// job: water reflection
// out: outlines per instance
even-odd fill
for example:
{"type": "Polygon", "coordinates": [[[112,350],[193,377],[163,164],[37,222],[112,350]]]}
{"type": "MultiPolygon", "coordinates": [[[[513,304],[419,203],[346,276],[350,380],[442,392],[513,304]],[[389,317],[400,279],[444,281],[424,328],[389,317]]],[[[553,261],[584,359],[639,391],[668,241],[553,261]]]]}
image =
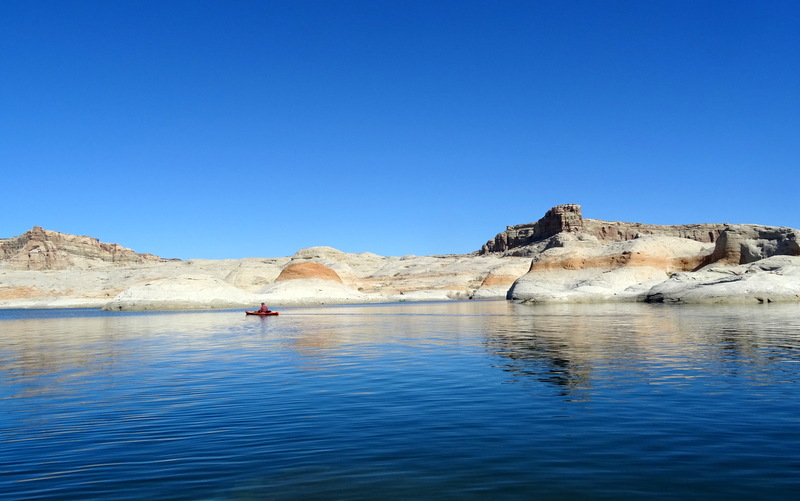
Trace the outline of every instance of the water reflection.
{"type": "MultiPolygon", "coordinates": [[[[13,387],[12,396],[39,396],[49,393],[63,393],[71,381],[92,379],[100,374],[112,374],[127,362],[147,357],[148,353],[158,353],[161,347],[178,343],[182,349],[209,342],[213,333],[231,331],[231,314],[208,313],[136,314],[129,315],[101,314],[89,309],[83,317],[72,311],[65,318],[53,317],[51,311],[41,317],[0,321],[0,374],[3,378],[4,393],[13,387]]],[[[5,317],[13,314],[5,311],[5,317]]]]}
{"type": "Polygon", "coordinates": [[[0,320],[0,464],[4,464],[0,490],[15,499],[43,497],[84,499],[102,494],[109,498],[251,498],[294,499],[300,497],[370,499],[381,497],[484,499],[502,497],[586,498],[586,492],[607,499],[640,498],[652,494],[663,499],[693,497],[697,492],[775,498],[798,488],[791,474],[797,471],[800,353],[800,321],[795,304],[729,308],[627,304],[526,306],[502,301],[287,308],[276,318],[245,317],[240,311],[121,315],[94,314],[0,320]]]}
{"type": "Polygon", "coordinates": [[[647,384],[680,384],[680,381],[702,376],[707,371],[722,375],[744,374],[767,382],[775,377],[762,372],[775,369],[776,364],[800,361],[800,327],[797,305],[777,305],[746,307],[702,306],[675,306],[631,304],[604,304],[600,305],[517,305],[512,314],[497,321],[488,329],[485,344],[488,352],[509,360],[498,367],[514,375],[513,381],[524,383],[527,379],[554,385],[562,396],[585,398],[594,386],[612,384],[623,374],[628,378],[638,375],[647,384]]]}
{"type": "Polygon", "coordinates": [[[334,356],[364,344],[388,346],[420,343],[427,347],[482,344],[487,352],[507,360],[499,366],[520,380],[528,378],[557,386],[567,393],[590,388],[599,371],[606,376],[612,370],[640,372],[647,366],[712,366],[715,370],[754,373],[758,367],[800,359],[798,307],[794,305],[773,305],[749,307],[666,306],[633,304],[528,306],[505,302],[468,303],[464,302],[350,307],[297,308],[279,318],[241,318],[241,312],[193,313],[158,315],[100,316],[3,321],[0,369],[12,378],[39,378],[72,371],[85,375],[110,370],[114,365],[132,357],[142,357],[142,349],[152,349],[152,340],[204,350],[237,342],[242,347],[276,343],[275,348],[289,350],[306,359],[334,356]],[[241,333],[258,334],[258,339],[240,339],[241,333]]]}
{"type": "Polygon", "coordinates": [[[469,350],[479,346],[498,360],[494,365],[512,376],[511,381],[524,384],[544,383],[555,388],[559,394],[583,398],[597,383],[609,384],[620,374],[636,374],[652,383],[659,383],[660,373],[671,370],[671,378],[692,378],[705,371],[764,379],[763,371],[781,364],[800,361],[800,318],[797,305],[761,305],[750,307],[645,305],[641,304],[567,305],[521,305],[502,301],[298,308],[290,309],[278,318],[244,317],[240,311],[126,315],[93,315],[82,317],[1,320],[0,370],[5,376],[4,392],[15,382],[26,381],[18,389],[21,396],[57,391],[65,379],[84,378],[111,371],[124,362],[149,356],[168,357],[170,352],[195,350],[198,356],[207,356],[215,350],[267,349],[294,353],[309,368],[357,351],[369,358],[403,345],[426,349],[469,350]]]}

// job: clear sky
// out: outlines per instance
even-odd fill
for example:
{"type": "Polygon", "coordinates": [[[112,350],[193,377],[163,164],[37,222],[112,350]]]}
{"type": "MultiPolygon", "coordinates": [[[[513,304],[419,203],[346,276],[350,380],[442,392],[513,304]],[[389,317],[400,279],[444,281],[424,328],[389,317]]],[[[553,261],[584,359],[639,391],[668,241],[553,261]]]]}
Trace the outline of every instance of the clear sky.
{"type": "Polygon", "coordinates": [[[580,203],[587,218],[666,224],[711,222],[754,223],[800,228],[800,2],[763,0],[438,1],[434,0],[126,1],[0,0],[0,198],[0,238],[17,236],[34,226],[88,236],[169,258],[285,257],[304,247],[327,245],[348,252],[373,252],[384,255],[467,253],[475,250],[507,226],[535,221],[554,204],[580,203]]]}

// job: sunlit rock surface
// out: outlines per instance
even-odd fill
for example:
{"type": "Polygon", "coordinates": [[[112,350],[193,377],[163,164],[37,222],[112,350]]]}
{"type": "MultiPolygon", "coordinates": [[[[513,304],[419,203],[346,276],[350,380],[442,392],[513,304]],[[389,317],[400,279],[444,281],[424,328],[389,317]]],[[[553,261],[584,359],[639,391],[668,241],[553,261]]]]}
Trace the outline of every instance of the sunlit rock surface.
{"type": "Polygon", "coordinates": [[[535,303],[629,301],[689,303],[800,301],[798,293],[800,248],[797,229],[756,225],[724,224],[694,224],[666,226],[584,219],[579,204],[555,206],[536,222],[508,227],[475,253],[428,256],[382,256],[367,252],[349,253],[325,246],[302,249],[288,257],[178,261],[135,252],[115,244],[100,243],[97,239],[54,232],[37,227],[20,236],[0,240],[0,308],[103,307],[116,310],[223,308],[254,307],[263,301],[272,306],[304,304],[361,303],[392,301],[438,301],[472,299],[507,299],[535,303]]]}
{"type": "Polygon", "coordinates": [[[160,310],[205,309],[245,307],[259,304],[259,297],[236,287],[220,279],[206,276],[187,275],[177,277],[165,278],[146,282],[129,288],[119,294],[102,307],[106,310],[160,310]]]}
{"type": "Polygon", "coordinates": [[[629,301],[639,300],[649,287],[667,279],[670,273],[692,270],[697,267],[712,250],[712,245],[692,240],[665,236],[645,236],[637,239],[603,244],[590,238],[583,239],[573,236],[552,236],[553,245],[534,257],[529,272],[515,282],[508,292],[509,299],[522,300],[535,303],[560,302],[601,302],[618,300],[629,301]]]}
{"type": "Polygon", "coordinates": [[[647,302],[676,303],[762,303],[800,301],[800,256],[773,256],[747,264],[732,266],[710,266],[694,273],[679,273],[672,275],[669,279],[651,287],[646,296],[647,302]]]}
{"type": "Polygon", "coordinates": [[[48,230],[37,226],[19,236],[0,240],[0,267],[19,270],[56,270],[101,268],[170,261],[150,254],[142,254],[116,244],[104,243],[93,237],[72,235],[48,230]]]}
{"type": "MultiPolygon", "coordinates": [[[[531,256],[531,269],[509,289],[507,298],[532,303],[630,301],[699,302],[705,288],[712,298],[701,302],[725,302],[722,298],[728,295],[732,303],[750,297],[748,289],[743,285],[723,287],[715,281],[716,273],[737,273],[727,269],[749,263],[757,263],[774,256],[799,256],[797,229],[754,225],[709,224],[665,226],[610,222],[582,219],[579,205],[569,205],[552,208],[539,222],[508,229],[483,246],[481,253],[488,254],[531,256]],[[665,282],[663,290],[656,287],[665,282]]],[[[772,297],[776,300],[796,300],[792,280],[763,276],[755,280],[760,283],[758,295],[772,297]]],[[[783,263],[781,276],[791,277],[796,263],[791,259],[783,263]]],[[[749,273],[757,273],[759,268],[754,266],[749,273]]]]}

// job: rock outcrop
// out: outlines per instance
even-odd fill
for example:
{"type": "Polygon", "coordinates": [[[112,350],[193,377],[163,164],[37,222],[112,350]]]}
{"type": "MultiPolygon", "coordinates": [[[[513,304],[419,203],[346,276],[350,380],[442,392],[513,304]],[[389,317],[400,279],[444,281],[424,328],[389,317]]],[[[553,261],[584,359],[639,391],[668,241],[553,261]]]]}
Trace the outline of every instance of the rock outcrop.
{"type": "Polygon", "coordinates": [[[517,258],[510,260],[491,269],[484,277],[479,287],[472,293],[471,298],[484,300],[491,299],[505,299],[509,289],[520,277],[526,274],[530,267],[526,260],[517,258]]]}
{"type": "Polygon", "coordinates": [[[307,279],[311,279],[330,280],[342,283],[342,280],[336,272],[330,268],[322,264],[314,262],[303,262],[301,263],[292,263],[283,269],[275,280],[277,282],[288,280],[307,279]]]}
{"type": "Polygon", "coordinates": [[[242,290],[219,279],[206,276],[182,275],[184,276],[154,280],[128,288],[103,306],[103,310],[172,310],[195,309],[214,309],[253,306],[258,304],[260,297],[242,290]]]}
{"type": "MultiPolygon", "coordinates": [[[[753,225],[696,225],[662,226],[587,220],[580,218],[580,206],[557,206],[533,227],[538,231],[528,239],[518,241],[519,246],[507,249],[500,254],[532,253],[532,262],[529,272],[515,282],[508,292],[508,298],[533,303],[556,302],[638,301],[684,302],[680,295],[683,291],[692,296],[686,301],[699,302],[704,290],[709,294],[708,302],[722,302],[725,295],[716,292],[715,278],[723,267],[756,263],[774,256],[800,256],[796,229],[753,225]],[[712,265],[717,267],[710,278],[704,278],[712,265]],[[562,231],[542,239],[560,227],[562,231]]],[[[789,281],[776,279],[769,281],[775,288],[770,295],[760,288],[759,296],[785,299],[794,297],[794,290],[789,281]]],[[[745,289],[732,287],[723,288],[735,301],[747,296],[745,289]]],[[[485,252],[498,243],[515,241],[500,236],[483,248],[485,252]]],[[[747,273],[755,273],[761,268],[751,267],[747,273]]],[[[793,276],[788,270],[780,275],[793,276]]],[[[786,263],[787,270],[793,265],[786,263]]]]}
{"type": "Polygon", "coordinates": [[[104,243],[95,238],[84,236],[79,236],[51,231],[36,226],[18,237],[0,240],[0,265],[6,268],[22,270],[49,270],[88,269],[112,266],[129,266],[129,265],[169,261],[150,254],[141,254],[117,244],[104,243]]]}
{"type": "Polygon", "coordinates": [[[800,302],[800,257],[792,256],[772,256],[753,262],[736,266],[723,266],[715,265],[697,272],[673,274],[669,279],[651,287],[644,298],[646,302],[672,303],[735,304],[785,302],[800,302]]]}
{"type": "Polygon", "coordinates": [[[511,255],[529,255],[536,251],[526,248],[560,233],[583,233],[583,220],[580,206],[576,204],[567,204],[554,207],[547,211],[544,217],[533,223],[510,226],[483,245],[478,254],[483,255],[494,253],[507,253],[511,255]]]}
{"type": "Polygon", "coordinates": [[[800,231],[789,228],[774,227],[754,225],[729,225],[721,233],[717,241],[713,252],[708,261],[710,263],[735,265],[752,263],[772,256],[783,255],[795,256],[800,255],[800,245],[798,241],[798,235],[800,231]]]}
{"type": "Polygon", "coordinates": [[[270,259],[246,258],[238,261],[238,265],[227,274],[224,279],[226,282],[249,292],[255,292],[276,280],[289,258],[275,259],[270,259]]]}
{"type": "MultiPolygon", "coordinates": [[[[384,299],[380,297],[367,295],[348,285],[344,284],[338,274],[329,267],[317,262],[304,260],[300,262],[292,262],[283,269],[273,283],[258,291],[261,298],[269,304],[324,304],[377,302],[384,299]]],[[[333,248],[325,248],[325,255],[332,254],[341,259],[344,253],[333,248]]],[[[305,250],[297,253],[310,259],[318,257],[313,250],[305,250]]]]}
{"type": "Polygon", "coordinates": [[[314,278],[305,278],[280,281],[267,286],[258,292],[259,297],[268,304],[277,305],[339,304],[381,302],[386,301],[385,297],[363,293],[353,288],[335,280],[314,278]]]}
{"type": "Polygon", "coordinates": [[[650,235],[631,240],[603,243],[588,237],[581,239],[572,234],[561,234],[551,238],[552,246],[542,252],[533,259],[529,272],[515,282],[509,290],[507,298],[534,303],[559,302],[641,301],[651,286],[664,281],[673,273],[691,270],[697,267],[712,250],[713,245],[682,238],[650,235]]]}
{"type": "Polygon", "coordinates": [[[531,256],[538,254],[543,249],[541,243],[560,233],[570,233],[593,237],[601,242],[624,241],[647,235],[657,235],[684,238],[700,242],[711,243],[715,242],[722,232],[732,225],[724,224],[649,225],[649,224],[583,219],[581,206],[576,204],[567,204],[553,207],[538,222],[511,226],[490,240],[479,250],[479,254],[500,253],[504,255],[531,256]]]}

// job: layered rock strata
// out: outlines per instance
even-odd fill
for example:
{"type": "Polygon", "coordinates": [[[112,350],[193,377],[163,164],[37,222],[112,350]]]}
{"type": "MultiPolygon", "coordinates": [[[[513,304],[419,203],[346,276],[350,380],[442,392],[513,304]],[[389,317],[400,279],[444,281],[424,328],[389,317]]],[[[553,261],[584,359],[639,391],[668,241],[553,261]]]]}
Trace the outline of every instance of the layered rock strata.
{"type": "Polygon", "coordinates": [[[772,256],[781,255],[795,256],[800,255],[800,245],[798,241],[798,230],[788,228],[753,225],[728,225],[718,238],[713,252],[707,262],[734,265],[752,263],[772,256]]]}
{"type": "MultiPolygon", "coordinates": [[[[377,302],[378,299],[363,293],[353,287],[344,284],[336,271],[318,262],[302,260],[298,262],[293,261],[284,268],[273,284],[267,286],[258,292],[264,302],[287,304],[316,304],[377,302]]],[[[341,258],[345,253],[326,247],[325,254],[337,254],[341,258]]],[[[300,254],[307,254],[314,251],[304,250],[300,254]]]]}
{"type": "Polygon", "coordinates": [[[151,254],[141,254],[117,244],[104,243],[93,237],[80,236],[51,231],[36,226],[18,237],[0,240],[0,265],[5,268],[21,270],[50,270],[87,269],[111,266],[124,266],[169,261],[151,254]]]}
{"type": "Polygon", "coordinates": [[[312,279],[329,280],[342,283],[341,279],[335,271],[322,264],[314,262],[304,262],[302,263],[293,263],[285,267],[278,276],[275,281],[277,282],[289,280],[306,279],[312,279]]]}
{"type": "Polygon", "coordinates": [[[644,299],[648,302],[660,303],[745,304],[760,304],[776,302],[800,302],[800,257],[779,255],[762,259],[751,263],[734,266],[723,266],[715,265],[693,273],[678,273],[649,289],[644,299]]]}
{"type": "MultiPolygon", "coordinates": [[[[570,219],[562,231],[538,241],[525,240],[522,246],[507,250],[502,255],[523,251],[532,253],[532,263],[528,273],[518,279],[509,290],[507,298],[532,303],[563,302],[643,301],[658,302],[722,302],[757,301],[759,297],[774,301],[800,300],[792,284],[793,268],[799,258],[798,229],[752,225],[702,225],[660,226],[602,222],[579,219],[579,207],[572,205],[561,211],[550,210],[544,219],[565,221],[563,214],[569,214],[570,219]],[[764,262],[779,256],[793,256],[782,262],[781,272],[767,271],[771,267],[751,266],[735,272],[732,267],[764,262]],[[774,276],[764,280],[751,277],[766,277],[765,272],[774,276]],[[757,294],[749,287],[758,283],[757,294]]],[[[549,228],[558,227],[550,220],[549,228]]]]}
{"type": "Polygon", "coordinates": [[[692,240],[665,236],[645,236],[632,240],[602,243],[589,237],[582,240],[571,234],[560,234],[551,238],[553,245],[534,258],[528,273],[516,280],[509,290],[507,298],[532,303],[631,301],[643,300],[651,287],[668,279],[671,274],[696,268],[712,250],[713,245],[692,240]]]}
{"type": "Polygon", "coordinates": [[[560,233],[571,233],[594,237],[601,242],[631,240],[640,236],[657,235],[682,238],[709,243],[715,242],[722,232],[731,226],[723,224],[652,225],[648,224],[607,221],[583,218],[581,206],[576,204],[566,204],[553,207],[537,222],[511,226],[484,244],[478,253],[482,255],[493,253],[500,253],[505,255],[532,256],[543,250],[538,244],[560,233]]]}

